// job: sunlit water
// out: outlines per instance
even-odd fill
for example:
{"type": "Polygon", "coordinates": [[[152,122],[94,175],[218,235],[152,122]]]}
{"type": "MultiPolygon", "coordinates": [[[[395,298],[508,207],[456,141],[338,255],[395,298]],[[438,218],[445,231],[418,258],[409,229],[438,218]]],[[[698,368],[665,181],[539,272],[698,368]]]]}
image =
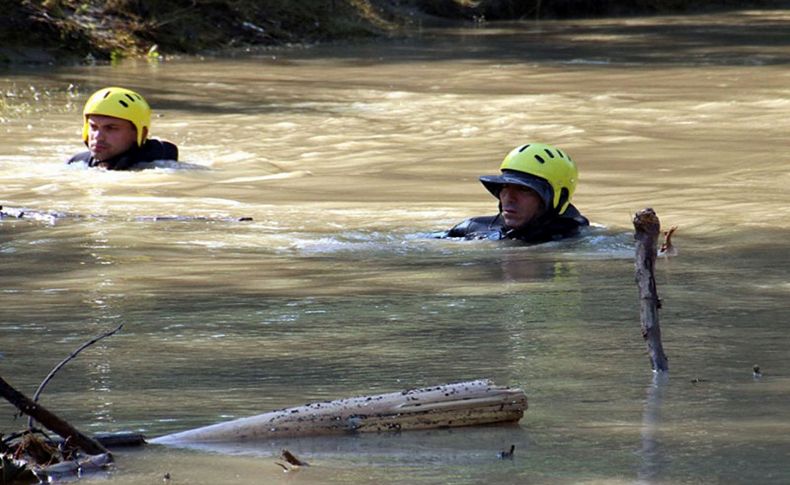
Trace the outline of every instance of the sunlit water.
{"type": "MultiPolygon", "coordinates": [[[[307,402],[483,377],[525,389],[531,406],[519,426],[296,440],[197,450],[147,449],[119,452],[112,483],[160,483],[166,471],[176,483],[535,483],[787,483],[790,479],[790,364],[787,359],[789,206],[787,161],[790,99],[786,12],[749,12],[695,17],[507,24],[438,33],[425,31],[407,40],[244,53],[112,66],[6,70],[0,82],[5,109],[0,115],[0,205],[41,210],[38,219],[0,219],[0,375],[29,395],[53,366],[85,341],[123,323],[123,331],[92,346],[60,372],[43,393],[42,402],[87,432],[137,430],[152,436],[307,402]],[[504,243],[436,240],[429,236],[469,216],[494,213],[496,203],[476,180],[480,174],[494,173],[508,149],[531,139],[556,144],[572,154],[582,171],[575,203],[596,225],[580,239],[529,247],[504,243]],[[70,168],[63,161],[80,149],[80,107],[95,88],[117,84],[140,90],[156,109],[153,134],[176,142],[188,167],[118,173],[70,168]],[[668,381],[654,385],[641,336],[633,271],[632,214],[643,207],[654,207],[665,226],[678,225],[676,258],[657,262],[662,328],[671,370],[668,381]],[[314,465],[287,476],[272,461],[284,446],[314,465]],[[516,444],[514,460],[498,460],[495,453],[516,444]],[[754,363],[763,367],[762,379],[751,377],[754,363]]],[[[0,421],[6,433],[25,426],[6,404],[0,421]]]]}

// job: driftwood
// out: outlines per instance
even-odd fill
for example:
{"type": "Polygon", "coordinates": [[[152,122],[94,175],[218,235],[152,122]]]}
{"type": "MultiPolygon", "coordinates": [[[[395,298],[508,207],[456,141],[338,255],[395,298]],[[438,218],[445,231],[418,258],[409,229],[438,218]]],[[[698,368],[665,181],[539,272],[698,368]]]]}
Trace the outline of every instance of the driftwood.
{"type": "MultiPolygon", "coordinates": [[[[3,437],[0,443],[0,483],[13,483],[21,480],[30,484],[33,477],[41,483],[50,483],[65,478],[73,478],[87,472],[103,469],[112,463],[113,457],[100,441],[84,434],[37,402],[39,396],[46,386],[59,370],[78,355],[81,351],[98,341],[119,331],[123,325],[119,325],[116,329],[105,333],[85,343],[63,360],[51,371],[40,385],[32,400],[21,393],[0,377],[0,395],[7,400],[24,414],[29,415],[28,430],[3,437]],[[52,439],[41,430],[33,427],[33,420],[59,435],[64,441],[58,442],[52,439]]],[[[131,437],[125,436],[125,440],[130,441],[131,437]]],[[[117,441],[117,436],[109,439],[117,441]]],[[[0,218],[4,214],[0,210],[0,218]]]]}
{"type": "Polygon", "coordinates": [[[0,376],[0,395],[7,400],[23,413],[33,418],[44,426],[60,436],[71,445],[79,448],[88,454],[93,455],[108,453],[107,449],[94,439],[82,433],[67,422],[45,408],[41,405],[33,401],[14,388],[0,376]]]}
{"type": "Polygon", "coordinates": [[[149,440],[154,444],[177,445],[205,442],[235,442],[248,440],[362,432],[380,432],[466,426],[519,421],[528,406],[523,390],[497,386],[485,379],[385,394],[313,403],[212,425],[163,436],[149,440]]]}
{"type": "Polygon", "coordinates": [[[646,208],[636,213],[633,220],[635,230],[636,250],[635,264],[636,272],[636,282],[639,290],[641,327],[642,335],[647,344],[652,370],[657,371],[668,371],[668,360],[664,352],[661,340],[658,311],[661,307],[661,302],[657,293],[654,271],[657,251],[657,242],[660,229],[660,220],[652,208],[646,208]]]}

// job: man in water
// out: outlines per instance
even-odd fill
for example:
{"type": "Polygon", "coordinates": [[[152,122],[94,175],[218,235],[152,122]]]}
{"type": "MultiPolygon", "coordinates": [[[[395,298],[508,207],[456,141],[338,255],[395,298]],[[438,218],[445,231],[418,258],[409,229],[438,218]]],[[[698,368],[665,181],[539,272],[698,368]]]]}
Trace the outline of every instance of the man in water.
{"type": "Polygon", "coordinates": [[[143,164],[159,160],[178,160],[178,148],[168,141],[148,138],[151,124],[151,109],[143,97],[134,91],[118,87],[107,87],[96,92],[88,99],[83,110],[83,141],[90,150],[73,156],[67,163],[82,163],[90,167],[97,167],[109,170],[138,170],[144,168],[143,164]]]}
{"type": "Polygon", "coordinates": [[[576,164],[567,153],[548,145],[537,143],[529,143],[515,148],[507,155],[500,166],[501,174],[481,176],[480,180],[487,190],[499,200],[499,214],[492,216],[474,217],[455,226],[440,237],[462,237],[468,239],[511,239],[531,243],[540,243],[578,235],[581,228],[589,225],[589,221],[570,203],[575,190],[578,176],[576,164]]]}

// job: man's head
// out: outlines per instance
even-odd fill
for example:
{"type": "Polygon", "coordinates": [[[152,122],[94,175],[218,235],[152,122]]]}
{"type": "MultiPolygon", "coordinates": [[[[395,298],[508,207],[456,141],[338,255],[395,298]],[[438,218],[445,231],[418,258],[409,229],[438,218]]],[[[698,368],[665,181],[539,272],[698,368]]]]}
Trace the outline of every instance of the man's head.
{"type": "Polygon", "coordinates": [[[480,180],[489,192],[499,199],[502,213],[507,227],[520,228],[546,214],[561,214],[565,212],[575,190],[578,173],[575,163],[568,154],[546,144],[533,143],[516,147],[507,155],[500,166],[501,175],[481,176],[480,180]]]}
{"type": "Polygon", "coordinates": [[[93,94],[87,101],[83,111],[84,122],[83,129],[83,140],[89,148],[93,156],[100,160],[106,160],[124,152],[134,146],[141,146],[147,137],[150,129],[151,117],[150,107],[142,96],[135,92],[127,89],[116,87],[109,87],[100,90],[93,94]]]}
{"type": "Polygon", "coordinates": [[[500,209],[506,226],[512,228],[518,228],[526,226],[527,224],[541,216],[545,211],[545,205],[541,196],[534,190],[526,186],[518,184],[502,184],[499,190],[500,209]]]}

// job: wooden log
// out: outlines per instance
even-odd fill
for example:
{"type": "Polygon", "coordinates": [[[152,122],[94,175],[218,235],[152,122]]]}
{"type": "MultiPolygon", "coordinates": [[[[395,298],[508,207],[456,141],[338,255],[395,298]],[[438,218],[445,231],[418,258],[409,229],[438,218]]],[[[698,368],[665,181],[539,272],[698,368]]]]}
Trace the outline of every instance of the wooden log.
{"type": "Polygon", "coordinates": [[[0,395],[7,400],[23,413],[33,418],[44,426],[63,438],[71,445],[79,448],[89,455],[98,455],[108,453],[107,449],[95,440],[79,431],[67,422],[54,414],[41,405],[33,401],[14,388],[0,376],[0,395]]]}
{"type": "Polygon", "coordinates": [[[93,438],[107,448],[124,447],[138,447],[146,444],[146,438],[142,433],[130,432],[117,432],[115,433],[100,433],[94,434],[93,438]]]}
{"type": "Polygon", "coordinates": [[[279,410],[154,438],[149,443],[172,445],[205,442],[231,442],[282,437],[291,437],[359,432],[379,432],[466,426],[519,421],[528,407],[527,398],[521,389],[497,386],[488,380],[478,380],[378,395],[357,397],[332,401],[312,403],[297,407],[279,410]]]}
{"type": "Polygon", "coordinates": [[[635,265],[636,282],[639,290],[641,327],[642,335],[647,345],[651,366],[654,371],[668,371],[668,360],[664,352],[662,344],[658,313],[661,303],[657,293],[654,271],[657,252],[657,243],[660,230],[660,220],[652,208],[646,208],[636,213],[633,220],[635,231],[636,248],[635,265]]]}
{"type": "MultiPolygon", "coordinates": [[[[108,449],[117,448],[141,447],[147,444],[147,439],[144,434],[138,432],[126,431],[116,432],[98,433],[92,434],[92,438],[108,449]]],[[[61,438],[52,440],[59,445],[64,442],[61,438]]]]}

